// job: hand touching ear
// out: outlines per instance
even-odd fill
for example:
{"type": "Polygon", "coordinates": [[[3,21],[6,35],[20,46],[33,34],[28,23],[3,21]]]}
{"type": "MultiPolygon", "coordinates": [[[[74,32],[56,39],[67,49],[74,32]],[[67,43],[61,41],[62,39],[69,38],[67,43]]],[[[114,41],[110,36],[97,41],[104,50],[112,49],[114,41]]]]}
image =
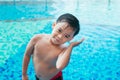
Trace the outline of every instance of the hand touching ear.
{"type": "Polygon", "coordinates": [[[86,39],[84,38],[83,37],[80,41],[76,42],[71,42],[71,44],[69,44],[73,47],[74,47],[78,45],[84,41],[86,39]]]}

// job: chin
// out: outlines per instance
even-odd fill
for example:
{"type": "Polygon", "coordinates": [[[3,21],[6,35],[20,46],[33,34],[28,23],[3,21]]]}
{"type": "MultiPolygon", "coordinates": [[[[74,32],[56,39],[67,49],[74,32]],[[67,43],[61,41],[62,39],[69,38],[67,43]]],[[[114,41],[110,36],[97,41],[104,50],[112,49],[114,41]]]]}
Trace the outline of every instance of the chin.
{"type": "Polygon", "coordinates": [[[55,45],[56,45],[60,44],[53,39],[51,39],[51,43],[55,45]]]}
{"type": "Polygon", "coordinates": [[[56,42],[51,42],[55,45],[60,45],[60,43],[56,42]]]}

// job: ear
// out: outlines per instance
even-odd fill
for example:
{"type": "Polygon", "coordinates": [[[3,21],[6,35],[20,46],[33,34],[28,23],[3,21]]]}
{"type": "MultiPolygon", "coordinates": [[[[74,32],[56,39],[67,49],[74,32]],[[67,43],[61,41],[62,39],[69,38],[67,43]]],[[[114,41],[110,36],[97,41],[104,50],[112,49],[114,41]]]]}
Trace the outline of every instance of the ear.
{"type": "Polygon", "coordinates": [[[52,25],[52,29],[56,26],[56,22],[55,21],[52,25]]]}

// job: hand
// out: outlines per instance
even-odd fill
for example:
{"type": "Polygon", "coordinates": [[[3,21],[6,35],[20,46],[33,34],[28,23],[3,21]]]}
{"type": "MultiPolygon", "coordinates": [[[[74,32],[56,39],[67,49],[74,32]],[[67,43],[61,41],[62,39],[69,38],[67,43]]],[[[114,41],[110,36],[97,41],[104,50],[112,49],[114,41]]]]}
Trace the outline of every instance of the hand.
{"type": "Polygon", "coordinates": [[[80,41],[76,42],[71,42],[70,46],[71,45],[73,47],[77,46],[85,40],[85,38],[82,38],[80,41]]]}
{"type": "Polygon", "coordinates": [[[22,75],[22,80],[28,80],[28,76],[26,75],[22,75]]]}

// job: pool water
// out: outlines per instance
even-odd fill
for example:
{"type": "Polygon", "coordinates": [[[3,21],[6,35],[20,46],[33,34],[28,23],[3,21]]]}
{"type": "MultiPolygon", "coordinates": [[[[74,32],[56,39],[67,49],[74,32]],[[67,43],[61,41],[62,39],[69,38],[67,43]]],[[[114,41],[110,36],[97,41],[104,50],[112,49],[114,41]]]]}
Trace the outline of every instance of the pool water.
{"type": "MultiPolygon", "coordinates": [[[[32,36],[35,34],[42,33],[51,33],[49,32],[51,31],[47,32],[49,30],[44,31],[45,27],[45,26],[49,28],[50,31],[49,25],[50,27],[51,25],[51,21],[49,20],[43,20],[41,21],[34,21],[36,22],[32,21],[18,22],[7,22],[1,21],[0,24],[3,26],[0,26],[3,29],[0,29],[1,34],[0,35],[1,35],[0,40],[0,71],[1,77],[0,75],[0,80],[7,80],[5,79],[13,80],[13,79],[17,80],[21,80],[21,77],[22,63],[24,52],[26,48],[27,44],[32,36]]],[[[31,75],[34,73],[32,69],[32,73],[31,71],[31,67],[33,70],[33,66],[31,62],[32,67],[31,65],[30,68],[28,72],[30,75],[30,80],[33,80],[34,76],[35,75],[31,75]]]]}
{"type": "Polygon", "coordinates": [[[26,20],[30,19],[29,20],[33,19],[36,20],[38,19],[51,17],[53,16],[49,14],[51,10],[52,12],[53,8],[50,7],[51,3],[52,2],[47,3],[44,1],[37,1],[39,2],[33,1],[22,1],[24,2],[20,1],[16,1],[15,3],[11,2],[9,2],[1,1],[0,6],[1,9],[0,10],[1,14],[0,12],[1,17],[0,15],[0,20],[24,20],[28,19],[26,20]],[[50,5],[49,6],[49,7],[46,6],[50,5]]]}
{"type": "MultiPolygon", "coordinates": [[[[51,27],[52,24],[56,18],[57,17],[63,13],[68,12],[70,12],[77,16],[80,20],[81,24],[81,30],[79,34],[75,37],[73,41],[77,41],[83,37],[85,37],[85,41],[80,45],[76,47],[73,49],[71,57],[70,62],[67,67],[63,70],[63,74],[64,80],[119,80],[120,78],[120,33],[119,14],[118,10],[119,6],[117,4],[117,10],[114,10],[115,6],[111,5],[110,7],[114,7],[109,9],[110,10],[109,16],[104,14],[108,13],[107,12],[106,8],[101,9],[101,5],[96,1],[94,0],[88,3],[85,3],[85,1],[80,0],[82,1],[76,0],[75,0],[74,4],[72,0],[71,1],[71,6],[70,5],[66,6],[64,5],[62,6],[62,0],[58,3],[58,2],[53,0],[53,3],[48,3],[46,7],[45,8],[45,3],[41,3],[41,5],[35,5],[27,4],[23,3],[18,5],[8,5],[1,3],[0,5],[1,11],[0,11],[2,15],[0,15],[0,80],[21,80],[22,68],[22,62],[27,43],[28,43],[32,36],[36,34],[51,33],[52,28],[51,27]],[[94,13],[97,10],[100,10],[103,12],[99,13],[94,13]],[[93,9],[94,12],[90,11],[95,6],[96,6],[94,10],[93,9]],[[115,11],[114,15],[111,15],[113,10],[114,11],[115,11]],[[13,16],[14,12],[16,12],[16,16],[13,16]],[[84,5],[86,4],[90,7],[89,8],[84,5]],[[8,10],[11,10],[10,15],[8,10]],[[80,2],[82,2],[82,5],[80,5],[80,2]],[[72,6],[75,6],[76,4],[77,8],[72,6]],[[27,10],[29,12],[27,12],[23,10],[27,10]],[[105,16],[101,18],[100,17],[100,16],[105,16]],[[87,8],[89,10],[84,10],[87,8]],[[59,7],[61,6],[61,10],[59,7]],[[110,16],[110,20],[108,20],[109,18],[110,16]],[[4,16],[6,13],[5,18],[4,16]],[[99,17],[97,16],[100,15],[99,17]]],[[[31,80],[35,80],[35,74],[32,62],[32,60],[31,59],[28,70],[29,79],[31,80]]],[[[66,4],[66,2],[63,3],[64,4],[66,4]]],[[[104,0],[103,3],[105,4],[104,0]]],[[[116,2],[111,3],[114,4],[114,3],[116,2]]]]}

